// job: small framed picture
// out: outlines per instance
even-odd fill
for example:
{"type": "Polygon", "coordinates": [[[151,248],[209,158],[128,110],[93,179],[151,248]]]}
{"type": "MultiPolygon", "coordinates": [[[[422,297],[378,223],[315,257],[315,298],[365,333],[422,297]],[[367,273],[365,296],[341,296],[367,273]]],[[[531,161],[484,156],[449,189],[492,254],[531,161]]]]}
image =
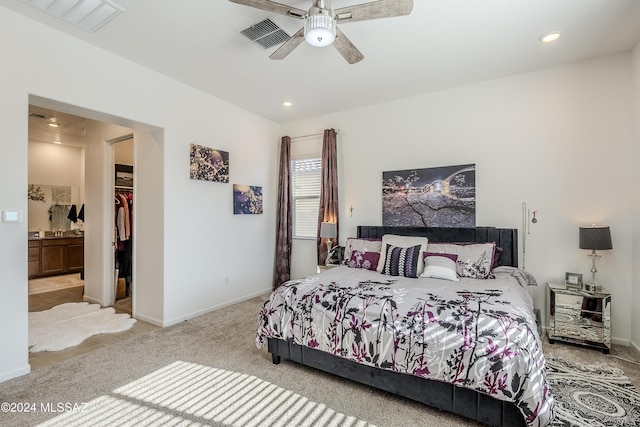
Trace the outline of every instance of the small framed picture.
{"type": "Polygon", "coordinates": [[[565,275],[565,284],[569,287],[573,287],[578,288],[581,286],[582,282],[582,274],[576,273],[566,272],[565,275]]]}

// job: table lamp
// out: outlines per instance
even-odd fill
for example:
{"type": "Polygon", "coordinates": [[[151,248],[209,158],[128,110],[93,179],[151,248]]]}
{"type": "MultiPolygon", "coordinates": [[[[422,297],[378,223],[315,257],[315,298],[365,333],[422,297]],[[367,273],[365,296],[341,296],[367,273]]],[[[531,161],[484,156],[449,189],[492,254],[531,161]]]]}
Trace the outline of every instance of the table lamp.
{"type": "Polygon", "coordinates": [[[607,226],[592,225],[587,227],[579,227],[579,248],[593,251],[587,256],[591,257],[592,264],[590,280],[583,284],[583,289],[589,292],[596,292],[601,290],[602,286],[599,282],[596,276],[597,270],[596,265],[597,261],[600,257],[596,252],[596,250],[608,250],[612,249],[612,244],[610,232],[610,228],[607,226]]]}
{"type": "Polygon", "coordinates": [[[327,254],[329,254],[331,250],[332,244],[332,239],[337,237],[337,224],[330,222],[322,222],[320,229],[320,238],[326,238],[327,240],[326,245],[327,243],[327,254]]]}

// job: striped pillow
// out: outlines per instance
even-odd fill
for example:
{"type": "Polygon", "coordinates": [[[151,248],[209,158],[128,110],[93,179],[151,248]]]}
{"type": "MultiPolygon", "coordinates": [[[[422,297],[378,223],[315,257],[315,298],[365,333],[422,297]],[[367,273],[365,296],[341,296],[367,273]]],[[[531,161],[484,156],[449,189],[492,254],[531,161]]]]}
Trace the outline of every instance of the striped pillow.
{"type": "Polygon", "coordinates": [[[449,280],[452,281],[459,281],[456,272],[456,267],[457,255],[452,254],[423,252],[425,266],[424,270],[420,277],[426,277],[449,280]]]}
{"type": "Polygon", "coordinates": [[[418,245],[410,247],[398,247],[388,244],[387,243],[385,253],[386,255],[384,267],[382,273],[387,275],[408,277],[413,278],[417,278],[418,263],[421,253],[421,245],[418,245]]]}

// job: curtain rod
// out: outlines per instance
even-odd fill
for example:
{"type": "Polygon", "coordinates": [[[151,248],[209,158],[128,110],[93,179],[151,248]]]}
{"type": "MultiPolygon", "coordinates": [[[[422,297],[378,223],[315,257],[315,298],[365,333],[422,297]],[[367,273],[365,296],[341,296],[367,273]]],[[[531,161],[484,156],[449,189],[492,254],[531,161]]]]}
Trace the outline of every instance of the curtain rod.
{"type": "MultiPolygon", "coordinates": [[[[305,135],[292,137],[290,137],[291,140],[307,138],[314,137],[324,136],[324,132],[319,133],[305,135]]],[[[341,131],[338,129],[334,131],[336,131],[336,135],[337,134],[341,131]]]]}

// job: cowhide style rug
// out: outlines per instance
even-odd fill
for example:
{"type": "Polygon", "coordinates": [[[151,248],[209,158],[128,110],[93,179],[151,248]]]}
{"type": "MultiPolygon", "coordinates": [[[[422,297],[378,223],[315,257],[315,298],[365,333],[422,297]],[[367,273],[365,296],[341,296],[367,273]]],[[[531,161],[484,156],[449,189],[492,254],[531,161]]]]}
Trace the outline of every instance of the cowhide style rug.
{"type": "Polygon", "coordinates": [[[621,427],[640,426],[640,394],[620,370],[602,364],[598,365],[584,366],[568,362],[561,359],[547,358],[547,375],[555,401],[556,416],[552,426],[558,426],[621,427]]]}
{"type": "Polygon", "coordinates": [[[33,353],[44,351],[57,351],[80,344],[87,338],[95,334],[122,332],[131,328],[136,321],[127,314],[116,314],[112,307],[103,308],[98,304],[90,304],[86,302],[78,303],[64,303],[47,310],[29,313],[29,351],[33,353]]]}

